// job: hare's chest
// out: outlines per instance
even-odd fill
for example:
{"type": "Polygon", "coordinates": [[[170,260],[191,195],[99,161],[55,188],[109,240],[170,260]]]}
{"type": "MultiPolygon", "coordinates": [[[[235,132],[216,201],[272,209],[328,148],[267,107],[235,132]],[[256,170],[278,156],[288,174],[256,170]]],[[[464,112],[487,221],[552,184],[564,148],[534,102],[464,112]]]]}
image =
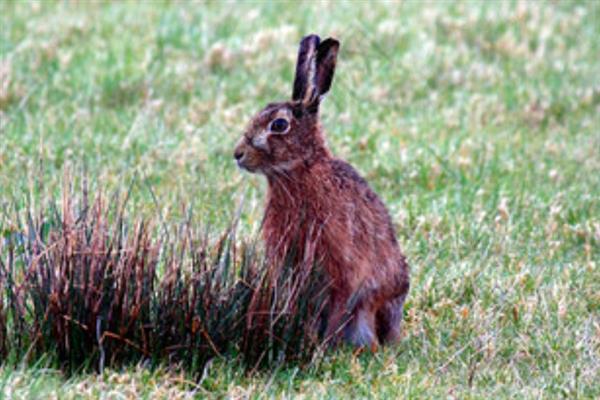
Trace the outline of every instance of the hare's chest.
{"type": "Polygon", "coordinates": [[[266,247],[269,254],[279,257],[285,256],[288,251],[292,250],[299,255],[304,252],[306,248],[321,249],[322,245],[323,232],[326,226],[325,222],[317,210],[312,209],[307,205],[303,205],[291,207],[279,207],[271,204],[266,207],[262,229],[266,247]]]}

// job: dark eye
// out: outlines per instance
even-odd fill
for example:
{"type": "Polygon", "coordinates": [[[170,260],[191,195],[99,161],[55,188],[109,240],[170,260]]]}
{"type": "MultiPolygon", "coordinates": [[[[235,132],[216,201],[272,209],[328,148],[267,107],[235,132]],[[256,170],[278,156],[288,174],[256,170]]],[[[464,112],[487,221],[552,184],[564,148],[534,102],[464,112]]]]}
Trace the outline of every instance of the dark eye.
{"type": "Polygon", "coordinates": [[[271,131],[280,133],[286,131],[288,127],[289,124],[287,120],[282,118],[277,118],[271,122],[270,129],[271,131]]]}

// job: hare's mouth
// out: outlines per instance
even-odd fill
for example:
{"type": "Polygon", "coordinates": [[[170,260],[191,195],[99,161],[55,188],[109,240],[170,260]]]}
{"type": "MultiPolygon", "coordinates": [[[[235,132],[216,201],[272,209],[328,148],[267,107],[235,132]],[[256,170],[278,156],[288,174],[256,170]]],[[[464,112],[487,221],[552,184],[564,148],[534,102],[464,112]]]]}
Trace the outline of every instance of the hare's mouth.
{"type": "Polygon", "coordinates": [[[240,169],[245,170],[252,173],[256,172],[258,170],[258,166],[254,165],[249,165],[247,162],[247,157],[243,157],[237,160],[237,165],[240,169]]]}

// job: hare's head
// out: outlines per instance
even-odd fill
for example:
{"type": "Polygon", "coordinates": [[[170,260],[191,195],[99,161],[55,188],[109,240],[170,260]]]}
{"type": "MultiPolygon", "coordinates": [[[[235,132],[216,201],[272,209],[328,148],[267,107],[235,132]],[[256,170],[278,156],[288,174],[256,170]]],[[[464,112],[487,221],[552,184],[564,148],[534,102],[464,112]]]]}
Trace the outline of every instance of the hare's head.
{"type": "Polygon", "coordinates": [[[234,156],[239,166],[251,172],[260,172],[268,175],[274,173],[291,170],[316,158],[329,154],[319,126],[318,109],[323,96],[329,91],[333,78],[339,44],[337,40],[329,38],[321,42],[319,36],[311,35],[304,38],[300,44],[291,100],[282,102],[268,104],[265,108],[253,117],[235,148],[234,156]]]}

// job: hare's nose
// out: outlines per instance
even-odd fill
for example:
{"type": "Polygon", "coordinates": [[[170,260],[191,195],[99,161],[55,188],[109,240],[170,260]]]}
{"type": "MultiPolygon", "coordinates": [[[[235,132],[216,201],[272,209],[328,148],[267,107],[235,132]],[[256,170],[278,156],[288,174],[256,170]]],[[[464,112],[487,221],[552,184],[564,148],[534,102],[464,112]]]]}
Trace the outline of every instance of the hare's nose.
{"type": "Polygon", "coordinates": [[[235,149],[234,154],[234,158],[239,161],[244,155],[244,151],[241,149],[235,149]]]}

